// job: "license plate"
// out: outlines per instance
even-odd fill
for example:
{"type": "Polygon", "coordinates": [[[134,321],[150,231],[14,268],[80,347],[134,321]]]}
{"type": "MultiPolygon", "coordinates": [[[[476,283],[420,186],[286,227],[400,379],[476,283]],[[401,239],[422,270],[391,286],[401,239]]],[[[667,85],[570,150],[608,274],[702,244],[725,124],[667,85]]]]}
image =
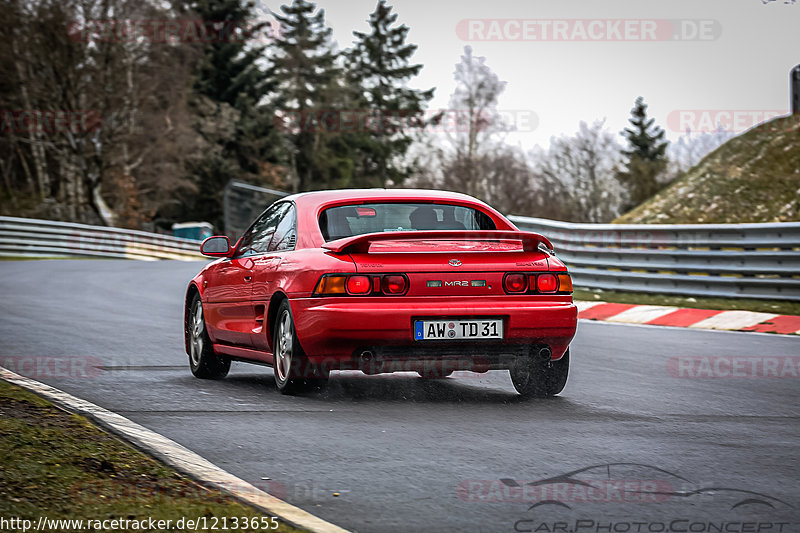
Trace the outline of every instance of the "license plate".
{"type": "Polygon", "coordinates": [[[471,339],[503,339],[503,319],[473,319],[471,320],[417,320],[414,324],[414,340],[448,340],[471,339]]]}

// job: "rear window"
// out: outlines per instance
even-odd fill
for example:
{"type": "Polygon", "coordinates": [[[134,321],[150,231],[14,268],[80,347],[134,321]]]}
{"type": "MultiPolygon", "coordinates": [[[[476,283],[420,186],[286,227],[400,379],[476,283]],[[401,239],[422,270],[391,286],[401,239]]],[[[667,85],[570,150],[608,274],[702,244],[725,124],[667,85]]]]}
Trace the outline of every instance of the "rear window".
{"type": "Polygon", "coordinates": [[[319,221],[321,231],[326,241],[370,233],[401,231],[447,230],[493,230],[497,227],[488,215],[474,208],[452,205],[424,203],[370,203],[333,207],[329,208],[321,213],[319,221]]]}

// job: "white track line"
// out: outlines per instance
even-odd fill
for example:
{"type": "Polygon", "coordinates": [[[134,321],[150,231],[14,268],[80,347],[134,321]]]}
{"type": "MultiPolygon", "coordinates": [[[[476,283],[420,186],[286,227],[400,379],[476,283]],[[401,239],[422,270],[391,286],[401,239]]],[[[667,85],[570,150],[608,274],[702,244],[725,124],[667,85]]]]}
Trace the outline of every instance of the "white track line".
{"type": "Polygon", "coordinates": [[[316,533],[348,533],[345,529],[325,521],[303,510],[260,490],[251,484],[231,474],[177,443],[118,414],[50,386],[15,373],[0,366],[0,378],[29,390],[44,397],[67,410],[84,415],[143,450],[206,485],[212,486],[224,491],[270,515],[277,516],[290,525],[316,533]]]}
{"type": "Polygon", "coordinates": [[[738,330],[755,325],[778,316],[777,314],[761,313],[748,311],[737,310],[733,311],[725,311],[696,323],[689,326],[690,328],[705,329],[738,330]]]}
{"type": "Polygon", "coordinates": [[[667,314],[677,311],[678,307],[643,305],[638,305],[608,318],[605,320],[610,322],[633,323],[641,324],[649,322],[667,314]]]}

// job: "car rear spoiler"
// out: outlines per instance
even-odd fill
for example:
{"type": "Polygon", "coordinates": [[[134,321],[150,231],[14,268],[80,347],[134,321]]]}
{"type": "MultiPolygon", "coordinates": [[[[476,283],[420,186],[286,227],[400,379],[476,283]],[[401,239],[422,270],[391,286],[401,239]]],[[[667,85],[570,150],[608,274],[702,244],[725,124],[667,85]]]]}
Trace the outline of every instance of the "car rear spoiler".
{"type": "Polygon", "coordinates": [[[479,241],[515,240],[522,242],[523,250],[527,252],[533,252],[540,250],[540,246],[544,246],[547,252],[553,252],[553,245],[547,238],[539,234],[531,232],[500,230],[432,230],[430,231],[404,231],[372,233],[343,238],[328,242],[322,245],[323,248],[334,253],[368,253],[371,243],[381,241],[416,240],[456,240],[479,241]]]}

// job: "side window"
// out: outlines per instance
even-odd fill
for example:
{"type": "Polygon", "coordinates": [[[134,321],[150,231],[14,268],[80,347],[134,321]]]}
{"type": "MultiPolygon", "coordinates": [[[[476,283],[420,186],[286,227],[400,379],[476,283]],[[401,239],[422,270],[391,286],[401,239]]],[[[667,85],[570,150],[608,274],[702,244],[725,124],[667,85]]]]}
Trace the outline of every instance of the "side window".
{"type": "Polygon", "coordinates": [[[291,206],[291,204],[283,202],[268,209],[254,224],[244,235],[236,254],[236,257],[244,257],[251,256],[266,252],[269,244],[281,218],[291,206]]]}
{"type": "Polygon", "coordinates": [[[268,248],[268,251],[281,251],[294,249],[297,237],[296,230],[296,210],[294,206],[290,204],[290,208],[284,213],[283,217],[278,224],[268,248]]]}

